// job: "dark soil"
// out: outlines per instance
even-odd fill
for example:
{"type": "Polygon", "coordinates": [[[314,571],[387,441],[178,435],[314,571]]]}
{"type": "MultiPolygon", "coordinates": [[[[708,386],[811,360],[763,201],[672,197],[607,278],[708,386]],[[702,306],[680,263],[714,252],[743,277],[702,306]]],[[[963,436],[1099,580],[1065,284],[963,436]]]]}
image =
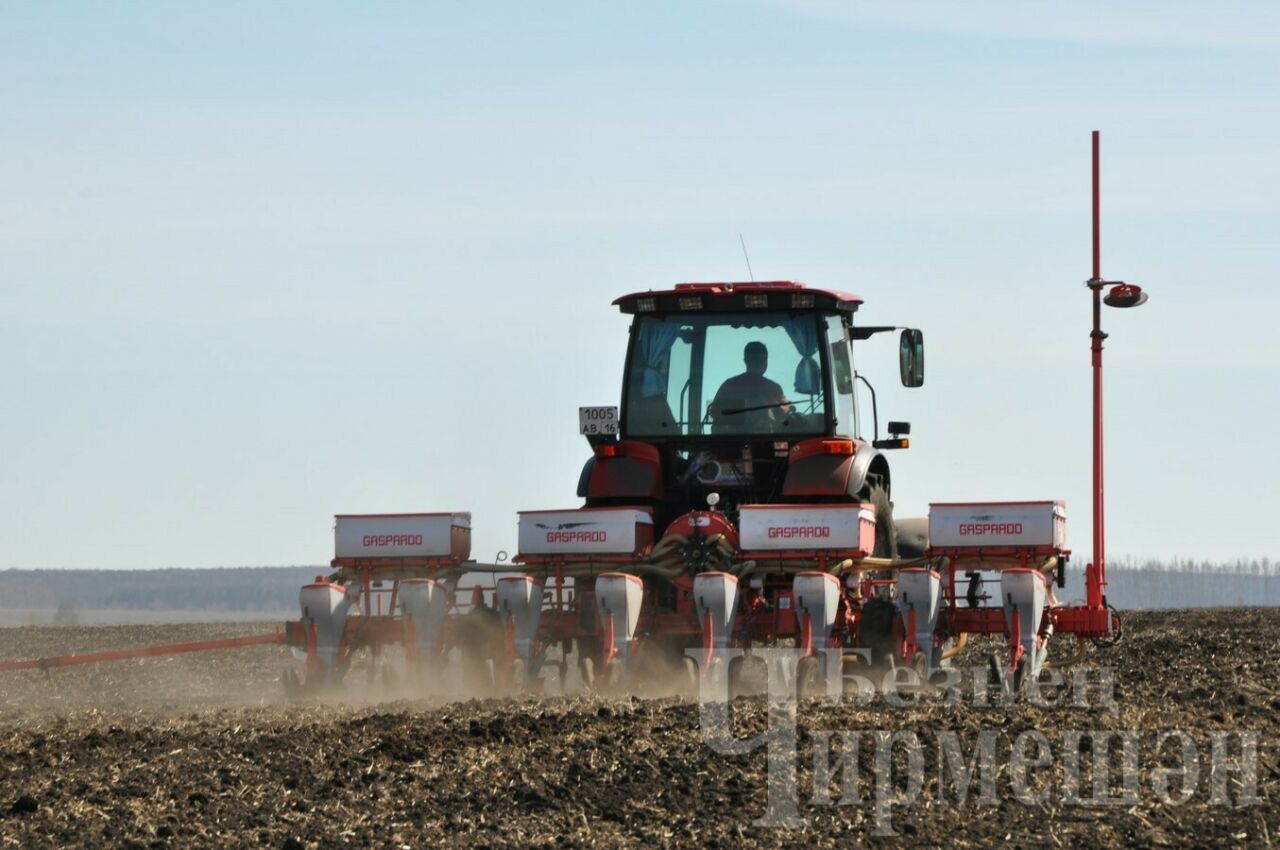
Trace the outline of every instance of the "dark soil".
{"type": "MultiPolygon", "coordinates": [[[[948,705],[934,698],[906,707],[805,702],[799,709],[798,812],[808,823],[788,829],[755,825],[766,812],[765,751],[721,756],[703,741],[698,705],[679,701],[583,697],[455,702],[401,700],[360,706],[283,701],[277,678],[293,661],[285,648],[266,647],[0,676],[0,847],[81,846],[177,847],[494,846],[785,846],[1069,847],[1280,847],[1280,610],[1229,610],[1129,615],[1125,642],[1104,654],[1092,649],[1079,664],[1114,667],[1114,706],[1065,707],[948,705]],[[858,758],[863,801],[844,805],[815,805],[813,731],[858,731],[915,732],[923,742],[924,784],[914,802],[889,810],[891,835],[876,837],[874,740],[865,735],[858,758]],[[1099,805],[1086,767],[1082,804],[1071,804],[1064,789],[1063,730],[1139,732],[1138,792],[1136,799],[1099,805]],[[976,783],[964,804],[940,778],[936,733],[954,729],[968,760],[983,729],[999,739],[994,800],[981,802],[976,783]],[[1154,754],[1157,733],[1181,729],[1197,749],[1201,774],[1190,802],[1163,802],[1153,789],[1153,769],[1182,763],[1176,743],[1154,754]],[[1248,790],[1224,760],[1211,772],[1211,732],[1256,732],[1256,803],[1235,805],[1248,790]],[[1025,731],[1042,731],[1052,744],[1051,756],[1031,772],[1044,800],[1016,800],[1008,754],[1014,740],[1025,731]],[[1213,777],[1221,776],[1228,803],[1212,801],[1213,777]]],[[[247,633],[256,627],[213,626],[0,629],[0,657],[9,658],[247,633]]],[[[762,698],[733,704],[735,734],[762,732],[769,718],[762,698]]],[[[961,660],[979,665],[992,646],[975,643],[961,660]]],[[[1090,765],[1099,745],[1086,734],[1080,759],[1090,765]]],[[[894,787],[906,781],[906,759],[897,752],[894,787]]],[[[1121,762],[1115,756],[1110,787],[1119,795],[1121,762]]],[[[1239,758],[1240,738],[1231,735],[1227,754],[1239,758]]],[[[840,801],[838,769],[830,798],[840,801]]]]}

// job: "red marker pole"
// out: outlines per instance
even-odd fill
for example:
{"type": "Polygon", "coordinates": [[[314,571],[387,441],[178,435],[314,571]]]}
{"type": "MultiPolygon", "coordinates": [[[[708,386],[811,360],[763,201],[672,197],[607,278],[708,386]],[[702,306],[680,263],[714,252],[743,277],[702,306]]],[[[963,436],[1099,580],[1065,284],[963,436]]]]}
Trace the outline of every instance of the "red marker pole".
{"type": "Polygon", "coordinates": [[[286,638],[283,632],[278,631],[271,633],[174,644],[92,652],[25,660],[0,661],[0,672],[23,670],[44,670],[75,665],[117,661],[137,658],[163,656],[215,650],[284,643],[286,638]]]}
{"type": "Polygon", "coordinates": [[[1103,603],[1102,591],[1105,586],[1104,499],[1102,362],[1103,342],[1106,336],[1101,329],[1102,279],[1100,265],[1100,169],[1099,132],[1095,130],[1092,135],[1092,276],[1088,283],[1092,296],[1092,313],[1093,325],[1091,335],[1093,434],[1092,453],[1093,517],[1092,561],[1086,572],[1086,601],[1089,608],[1100,608],[1103,603]]]}

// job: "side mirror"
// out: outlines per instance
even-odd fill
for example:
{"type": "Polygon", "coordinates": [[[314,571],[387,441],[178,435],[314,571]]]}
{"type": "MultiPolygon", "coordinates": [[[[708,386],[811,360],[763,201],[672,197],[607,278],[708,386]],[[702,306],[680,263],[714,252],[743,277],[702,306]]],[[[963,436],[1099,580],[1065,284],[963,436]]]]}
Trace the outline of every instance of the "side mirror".
{"type": "Polygon", "coordinates": [[[923,333],[917,329],[904,329],[900,338],[900,376],[903,385],[911,388],[923,386],[924,381],[924,354],[923,333]]]}
{"type": "Polygon", "coordinates": [[[877,439],[873,441],[873,446],[878,449],[904,449],[909,448],[910,442],[908,438],[911,430],[910,423],[898,421],[889,421],[888,430],[891,436],[889,439],[877,439]]]}

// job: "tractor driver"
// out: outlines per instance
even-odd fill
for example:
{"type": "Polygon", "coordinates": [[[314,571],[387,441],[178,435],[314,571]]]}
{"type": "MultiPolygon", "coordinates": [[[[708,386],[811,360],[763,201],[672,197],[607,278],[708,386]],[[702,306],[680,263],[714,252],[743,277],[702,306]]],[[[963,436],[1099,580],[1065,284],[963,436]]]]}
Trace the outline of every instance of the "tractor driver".
{"type": "Polygon", "coordinates": [[[763,342],[753,341],[744,346],[745,373],[728,378],[720,387],[711,405],[716,424],[726,430],[766,430],[776,414],[791,411],[791,406],[779,384],[765,377],[768,364],[768,351],[763,342]],[[746,408],[745,412],[725,414],[725,410],[736,410],[746,408]]]}

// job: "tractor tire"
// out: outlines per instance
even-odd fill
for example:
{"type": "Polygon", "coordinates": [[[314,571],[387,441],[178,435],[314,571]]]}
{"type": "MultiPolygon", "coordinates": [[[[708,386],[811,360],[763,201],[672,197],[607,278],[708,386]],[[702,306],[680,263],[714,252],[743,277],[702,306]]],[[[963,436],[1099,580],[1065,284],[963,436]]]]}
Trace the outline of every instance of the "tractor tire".
{"type": "Polygon", "coordinates": [[[859,627],[857,645],[870,651],[870,666],[886,666],[891,663],[895,649],[894,626],[897,615],[896,605],[886,599],[872,598],[863,602],[861,611],[862,615],[859,627]]]}
{"type": "Polygon", "coordinates": [[[849,653],[842,656],[840,665],[841,685],[841,692],[844,696],[857,699],[863,696],[859,689],[858,681],[855,677],[867,678],[868,669],[865,659],[861,656],[854,653],[849,653]]]}

